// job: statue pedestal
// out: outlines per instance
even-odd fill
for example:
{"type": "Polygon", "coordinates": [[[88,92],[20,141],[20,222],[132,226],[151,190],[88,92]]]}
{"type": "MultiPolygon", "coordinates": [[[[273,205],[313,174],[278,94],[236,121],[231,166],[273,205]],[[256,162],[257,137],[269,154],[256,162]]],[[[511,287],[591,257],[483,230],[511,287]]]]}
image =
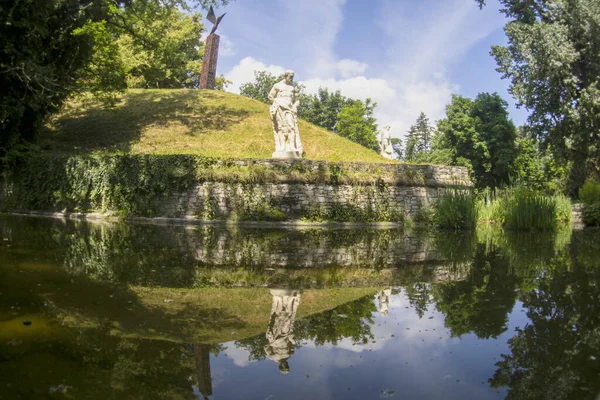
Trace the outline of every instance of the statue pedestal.
{"type": "Polygon", "coordinates": [[[296,151],[277,151],[272,154],[272,158],[277,159],[301,159],[303,155],[296,151]]]}

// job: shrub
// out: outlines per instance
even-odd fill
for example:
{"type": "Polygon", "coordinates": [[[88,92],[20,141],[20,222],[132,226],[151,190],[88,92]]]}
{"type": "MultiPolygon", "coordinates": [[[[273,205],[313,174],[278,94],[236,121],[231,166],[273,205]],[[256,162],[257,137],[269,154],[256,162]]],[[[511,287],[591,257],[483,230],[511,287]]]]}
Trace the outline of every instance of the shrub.
{"type": "Polygon", "coordinates": [[[462,229],[467,229],[475,227],[477,223],[479,210],[476,197],[472,192],[463,190],[452,190],[444,193],[437,201],[435,205],[434,220],[435,224],[441,228],[462,229]]]}
{"type": "Polygon", "coordinates": [[[583,204],[582,215],[583,222],[587,226],[600,226],[600,183],[596,182],[588,181],[579,189],[579,197],[583,204]]]}

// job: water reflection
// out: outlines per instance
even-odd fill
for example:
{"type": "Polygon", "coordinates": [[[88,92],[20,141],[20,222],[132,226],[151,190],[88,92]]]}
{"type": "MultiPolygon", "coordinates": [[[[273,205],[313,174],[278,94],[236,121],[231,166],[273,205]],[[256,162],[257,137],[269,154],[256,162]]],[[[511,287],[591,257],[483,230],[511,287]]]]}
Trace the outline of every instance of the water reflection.
{"type": "Polygon", "coordinates": [[[0,218],[0,399],[59,398],[215,398],[424,398],[593,399],[600,391],[600,232],[590,231],[506,235],[492,230],[459,236],[447,233],[416,235],[399,231],[282,231],[195,229],[157,226],[99,225],[49,220],[0,218]]]}
{"type": "Polygon", "coordinates": [[[266,335],[268,342],[264,349],[267,357],[278,364],[279,370],[282,374],[288,374],[290,370],[287,360],[291,358],[294,353],[294,348],[296,344],[294,340],[293,329],[297,310],[300,303],[300,292],[296,290],[284,289],[273,289],[269,291],[273,297],[273,301],[270,320],[266,335]]]}

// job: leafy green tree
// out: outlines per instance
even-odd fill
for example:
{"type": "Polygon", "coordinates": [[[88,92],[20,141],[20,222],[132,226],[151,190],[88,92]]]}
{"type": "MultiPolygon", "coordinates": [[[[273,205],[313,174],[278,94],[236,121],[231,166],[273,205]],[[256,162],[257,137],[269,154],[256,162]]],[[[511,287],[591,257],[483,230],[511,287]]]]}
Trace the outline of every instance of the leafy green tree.
{"type": "Polygon", "coordinates": [[[254,81],[241,84],[240,87],[240,94],[242,95],[269,104],[268,95],[273,86],[283,78],[281,75],[277,76],[267,71],[254,71],[254,81]]]}
{"type": "Polygon", "coordinates": [[[0,149],[0,156],[20,139],[31,140],[41,125],[44,118],[58,106],[75,87],[76,79],[80,72],[88,63],[92,54],[93,39],[89,34],[77,35],[72,33],[81,28],[89,21],[100,20],[104,11],[102,1],[85,2],[77,0],[45,1],[25,0],[21,1],[4,1],[0,3],[0,86],[0,149]]]}
{"type": "Polygon", "coordinates": [[[353,100],[341,95],[340,91],[331,92],[326,88],[319,88],[317,94],[308,95],[301,99],[301,107],[299,111],[299,116],[307,121],[331,131],[335,131],[335,127],[338,121],[338,116],[344,107],[351,104],[353,100]]]}
{"type": "Polygon", "coordinates": [[[119,56],[124,64],[128,87],[176,88],[189,87],[197,87],[202,64],[203,46],[199,46],[201,35],[204,29],[200,14],[183,12],[175,8],[165,7],[159,2],[133,1],[130,6],[115,10],[109,27],[118,46],[119,56]]]}
{"type": "MultiPolygon", "coordinates": [[[[569,163],[570,180],[568,189],[574,195],[590,173],[600,176],[600,65],[600,3],[596,0],[499,0],[503,7],[500,11],[512,20],[504,27],[508,42],[507,46],[492,46],[492,53],[504,78],[509,79],[511,83],[510,91],[520,105],[525,106],[530,112],[528,119],[529,124],[543,144],[548,146],[560,161],[569,163]]],[[[477,0],[482,6],[485,0],[477,0]]]]}
{"type": "Polygon", "coordinates": [[[415,123],[409,129],[406,139],[405,160],[410,161],[414,161],[425,156],[431,149],[434,128],[429,124],[429,120],[423,112],[421,112],[415,123]]]}
{"type": "Polygon", "coordinates": [[[372,102],[368,97],[365,102],[358,100],[353,100],[351,104],[344,106],[338,115],[335,127],[335,132],[341,136],[375,151],[379,152],[379,144],[377,138],[377,127],[376,120],[373,115],[377,103],[372,102]]]}
{"type": "Polygon", "coordinates": [[[450,151],[453,165],[467,165],[472,169],[477,187],[497,187],[509,182],[511,173],[511,167],[516,156],[516,129],[513,123],[508,119],[507,104],[498,94],[480,93],[475,100],[453,94],[452,103],[446,107],[446,118],[438,121],[438,128],[440,135],[436,140],[436,146],[439,150],[446,149],[450,151]]]}

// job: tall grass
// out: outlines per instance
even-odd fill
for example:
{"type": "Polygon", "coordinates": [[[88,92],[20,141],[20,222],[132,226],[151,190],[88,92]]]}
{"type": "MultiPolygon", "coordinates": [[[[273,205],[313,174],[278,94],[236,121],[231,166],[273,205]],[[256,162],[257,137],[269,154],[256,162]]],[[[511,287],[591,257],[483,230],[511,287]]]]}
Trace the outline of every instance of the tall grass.
{"type": "Polygon", "coordinates": [[[514,187],[492,194],[487,194],[482,201],[485,205],[482,215],[487,220],[501,225],[507,228],[523,230],[536,229],[549,230],[570,223],[572,210],[570,200],[561,194],[547,195],[522,187],[514,187]]]}
{"type": "Polygon", "coordinates": [[[434,221],[437,226],[441,228],[458,229],[468,229],[473,228],[477,225],[479,209],[476,196],[471,191],[465,190],[449,190],[442,194],[435,204],[434,221]]]}
{"type": "Polygon", "coordinates": [[[582,213],[583,221],[586,226],[600,226],[600,183],[596,182],[588,181],[579,189],[579,197],[583,204],[583,208],[582,213]]]}

